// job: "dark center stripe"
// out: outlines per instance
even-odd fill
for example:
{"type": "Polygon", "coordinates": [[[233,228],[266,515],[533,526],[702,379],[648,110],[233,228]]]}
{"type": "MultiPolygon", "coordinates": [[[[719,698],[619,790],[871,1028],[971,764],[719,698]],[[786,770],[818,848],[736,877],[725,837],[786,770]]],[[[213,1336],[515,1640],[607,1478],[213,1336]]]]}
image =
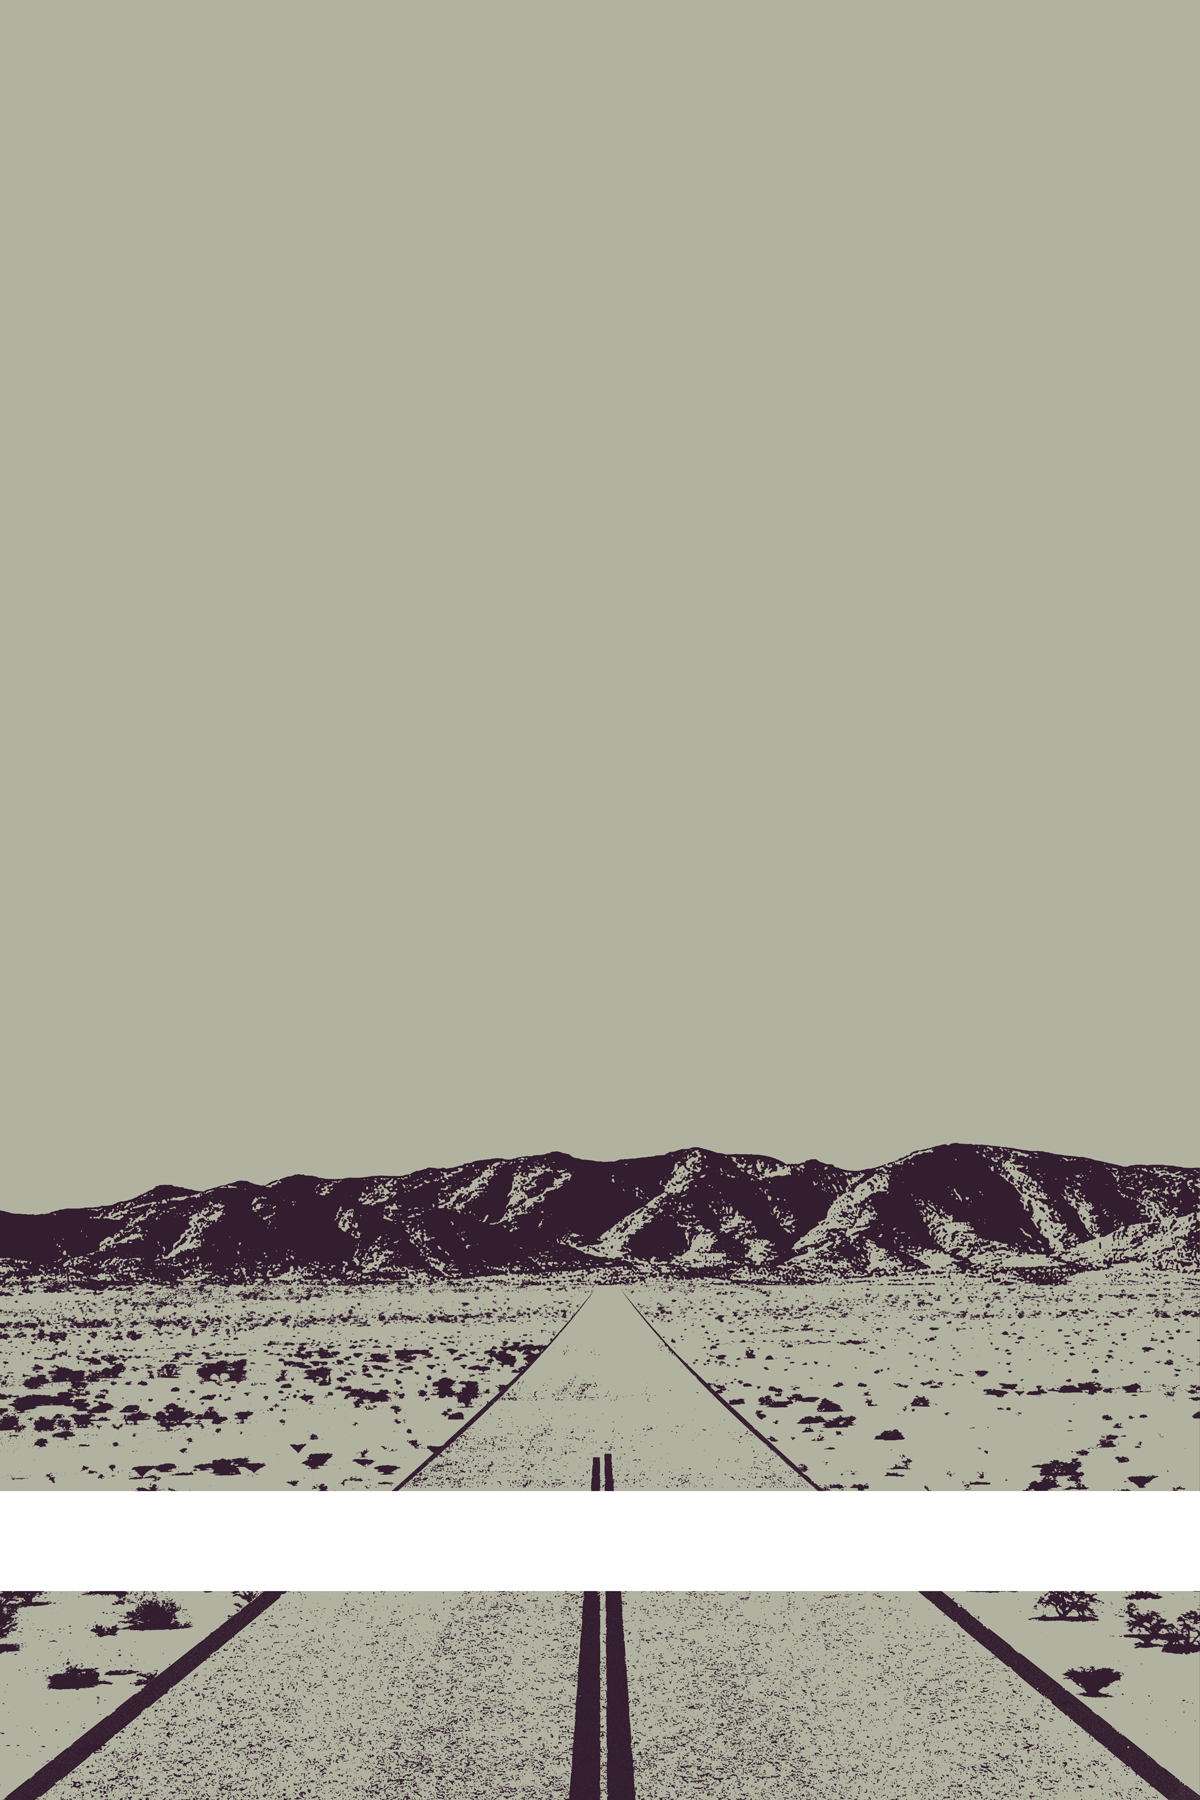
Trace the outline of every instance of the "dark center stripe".
{"type": "Polygon", "coordinates": [[[628,1682],[621,1592],[607,1592],[605,1596],[606,1629],[605,1634],[606,1664],[607,1800],[635,1800],[628,1682]]]}
{"type": "Polygon", "coordinates": [[[612,1459],[611,1453],[604,1453],[604,1491],[610,1492],[614,1491],[614,1485],[612,1459]]]}
{"type": "Polygon", "coordinates": [[[575,1724],[569,1800],[600,1800],[601,1788],[600,1699],[600,1597],[598,1592],[584,1592],[583,1601],[575,1716],[575,1724]]]}

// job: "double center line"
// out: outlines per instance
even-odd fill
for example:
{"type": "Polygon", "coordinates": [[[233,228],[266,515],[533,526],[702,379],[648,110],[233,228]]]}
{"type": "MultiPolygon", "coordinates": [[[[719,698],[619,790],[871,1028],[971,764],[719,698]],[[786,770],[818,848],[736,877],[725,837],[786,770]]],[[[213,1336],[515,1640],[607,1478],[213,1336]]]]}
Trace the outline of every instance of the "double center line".
{"type": "MultiPolygon", "coordinates": [[[[599,1591],[584,1592],[577,1683],[574,1738],[569,1800],[600,1800],[603,1773],[606,1778],[607,1800],[635,1800],[628,1681],[621,1592],[605,1592],[602,1617],[599,1591]]],[[[611,1453],[603,1454],[603,1492],[615,1492],[611,1453]]],[[[591,1490],[601,1490],[601,1458],[592,1460],[591,1490]]]]}

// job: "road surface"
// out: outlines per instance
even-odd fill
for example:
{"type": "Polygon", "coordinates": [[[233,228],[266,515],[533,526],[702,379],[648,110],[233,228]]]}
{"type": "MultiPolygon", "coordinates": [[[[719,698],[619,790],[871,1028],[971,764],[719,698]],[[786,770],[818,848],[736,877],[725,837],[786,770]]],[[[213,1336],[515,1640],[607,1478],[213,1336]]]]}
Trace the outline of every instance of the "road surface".
{"type": "Polygon", "coordinates": [[[598,1287],[550,1345],[498,1400],[471,1420],[461,1433],[402,1485],[406,1489],[587,1489],[594,1455],[611,1454],[623,1490],[813,1490],[812,1485],[694,1375],[639,1314],[620,1288],[598,1287]]]}
{"type": "Polygon", "coordinates": [[[784,1800],[840,1800],[863,1793],[875,1800],[961,1800],[978,1795],[1010,1800],[1151,1800],[1151,1787],[922,1596],[910,1593],[285,1594],[48,1790],[71,1800],[308,1800],[327,1795],[343,1800],[602,1800],[784,1800]]]}

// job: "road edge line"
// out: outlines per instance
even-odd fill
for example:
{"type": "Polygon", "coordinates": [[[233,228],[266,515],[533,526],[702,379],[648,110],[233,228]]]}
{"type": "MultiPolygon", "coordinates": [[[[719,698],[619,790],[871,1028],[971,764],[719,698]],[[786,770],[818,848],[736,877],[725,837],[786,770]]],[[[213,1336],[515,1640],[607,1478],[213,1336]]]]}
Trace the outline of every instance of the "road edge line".
{"type": "Polygon", "coordinates": [[[283,1590],[263,1592],[227,1619],[165,1669],[153,1676],[138,1690],[5,1796],[3,1800],[36,1800],[108,1742],[124,1728],[283,1596],[283,1590]]]}
{"type": "Polygon", "coordinates": [[[921,1591],[922,1596],[1006,1665],[1116,1757],[1169,1800],[1200,1800],[1195,1790],[1156,1761],[1149,1753],[1092,1711],[1078,1697],[943,1591],[921,1591]]]}
{"type": "Polygon", "coordinates": [[[782,1460],[816,1492],[828,1491],[816,1483],[775,1444],[761,1432],[736,1408],[730,1405],[666,1339],[627,1294],[623,1295],[635,1312],[668,1350],[688,1371],[739,1423],[782,1460]]]}
{"type": "Polygon", "coordinates": [[[519,1374],[488,1401],[449,1438],[435,1450],[391,1491],[396,1492],[401,1491],[455,1443],[495,1405],[507,1397],[523,1376],[528,1372],[570,1325],[583,1309],[595,1291],[595,1286],[589,1290],[584,1299],[558,1330],[519,1374]]]}

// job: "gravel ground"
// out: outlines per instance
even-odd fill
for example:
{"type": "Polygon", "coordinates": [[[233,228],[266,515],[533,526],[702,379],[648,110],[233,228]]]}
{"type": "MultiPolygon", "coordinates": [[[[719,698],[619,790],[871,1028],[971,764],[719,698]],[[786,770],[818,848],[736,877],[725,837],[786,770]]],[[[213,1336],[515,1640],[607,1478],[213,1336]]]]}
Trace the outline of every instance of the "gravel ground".
{"type": "Polygon", "coordinates": [[[310,1288],[282,1283],[258,1289],[224,1289],[200,1285],[82,1293],[6,1295],[0,1339],[0,1489],[329,1490],[391,1490],[528,1364],[586,1297],[587,1285],[504,1282],[310,1288]]]}
{"type": "Polygon", "coordinates": [[[1047,1288],[973,1277],[882,1277],[823,1286],[785,1287],[723,1282],[643,1283],[630,1288],[631,1297],[688,1362],[822,1486],[928,1490],[1027,1489],[1035,1482],[1113,1491],[1195,1489],[1200,1483],[1196,1326],[1198,1292],[1194,1278],[1121,1268],[1087,1275],[1047,1288]]]}
{"type": "Polygon", "coordinates": [[[133,1631],[124,1623],[128,1607],[138,1596],[49,1592],[40,1594],[36,1604],[21,1608],[6,1645],[18,1648],[0,1656],[0,1786],[4,1793],[41,1767],[139,1689],[143,1678],[158,1672],[184,1654],[238,1608],[231,1593],[175,1593],[169,1596],[180,1604],[179,1617],[189,1622],[177,1630],[133,1631]],[[59,1690],[48,1688],[48,1677],[71,1664],[95,1670],[99,1678],[96,1686],[59,1690]],[[91,1628],[98,1624],[107,1629],[118,1627],[114,1635],[96,1636],[91,1628]]]}
{"type": "MultiPolygon", "coordinates": [[[[1125,1593],[1098,1593],[1094,1621],[1060,1621],[1035,1604],[1037,1596],[1030,1593],[955,1593],[951,1597],[1057,1680],[1099,1717],[1106,1720],[1192,1788],[1200,1790],[1200,1655],[1170,1655],[1159,1648],[1143,1649],[1126,1633],[1125,1593]],[[1083,1666],[1117,1668],[1121,1677],[1104,1696],[1089,1701],[1065,1671],[1083,1666]]],[[[1182,1612],[1200,1608],[1200,1594],[1164,1592],[1158,1599],[1136,1602],[1142,1610],[1155,1609],[1172,1621],[1182,1612]]]]}
{"type": "MultiPolygon", "coordinates": [[[[0,1336],[0,1488],[391,1490],[515,1380],[592,1291],[590,1276],[346,1287],[282,1283],[234,1290],[204,1286],[6,1294],[0,1336]]],[[[1197,1289],[1193,1278],[1124,1268],[1077,1276],[1055,1287],[954,1276],[885,1277],[800,1287],[711,1280],[634,1280],[624,1290],[687,1360],[821,1486],[915,1489],[1025,1489],[1034,1483],[1129,1491],[1198,1487],[1197,1289]]],[[[630,1419],[650,1391],[612,1362],[608,1374],[630,1419]]],[[[636,1484],[628,1466],[625,1485],[684,1485],[649,1461],[636,1484]]],[[[759,1485],[757,1464],[710,1485],[759,1485]]],[[[458,1485],[507,1485],[465,1468],[458,1485]]],[[[539,1436],[537,1457],[552,1465],[554,1444],[539,1436]]],[[[611,1303],[614,1287],[600,1285],[592,1309],[611,1303]]],[[[575,1486],[562,1470],[540,1484],[575,1486]]]]}

